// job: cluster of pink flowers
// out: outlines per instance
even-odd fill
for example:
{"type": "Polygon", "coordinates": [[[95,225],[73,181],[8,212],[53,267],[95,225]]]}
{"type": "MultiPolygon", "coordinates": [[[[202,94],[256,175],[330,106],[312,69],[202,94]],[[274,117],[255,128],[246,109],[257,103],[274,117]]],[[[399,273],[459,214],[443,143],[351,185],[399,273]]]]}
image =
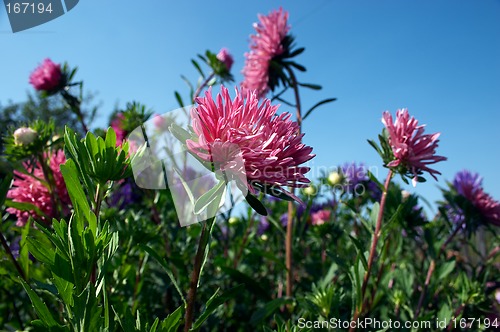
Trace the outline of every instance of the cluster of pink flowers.
{"type": "Polygon", "coordinates": [[[56,64],[48,58],[44,60],[42,64],[35,69],[30,76],[29,81],[37,91],[51,91],[55,90],[60,87],[61,83],[62,75],[60,64],[56,64]]]}
{"type": "MultiPolygon", "coordinates": [[[[193,129],[199,140],[187,140],[187,147],[200,158],[205,161],[214,162],[225,172],[229,171],[235,178],[240,179],[246,177],[248,190],[253,193],[257,192],[251,184],[256,182],[270,186],[280,186],[305,187],[310,182],[304,175],[309,171],[309,167],[298,166],[314,157],[311,147],[307,146],[301,142],[303,134],[298,135],[298,126],[296,122],[292,121],[290,113],[276,114],[279,106],[272,106],[270,100],[266,99],[259,105],[259,100],[255,92],[246,92],[246,96],[236,89],[236,97],[232,101],[227,89],[222,85],[221,92],[213,101],[211,88],[205,93],[205,97],[200,97],[196,99],[198,106],[191,111],[193,129]],[[239,158],[243,161],[244,165],[239,165],[233,161],[239,158]]],[[[297,198],[290,193],[291,197],[297,198]]]]}
{"type": "Polygon", "coordinates": [[[290,28],[287,23],[288,19],[288,12],[284,11],[281,7],[278,11],[272,11],[268,16],[258,15],[260,22],[253,25],[258,34],[249,36],[251,39],[250,52],[245,54],[246,59],[244,68],[242,72],[244,76],[244,80],[241,85],[243,90],[255,90],[259,98],[265,97],[269,89],[268,83],[269,79],[269,71],[271,62],[274,57],[282,54],[285,50],[282,44],[283,39],[285,38],[290,28]]]}
{"type": "MultiPolygon", "coordinates": [[[[33,169],[32,175],[25,174],[18,171],[14,171],[15,177],[12,188],[8,192],[7,197],[18,203],[29,203],[35,206],[49,218],[58,217],[57,204],[52,198],[49,188],[37,179],[45,179],[44,174],[41,166],[38,162],[33,169]]],[[[70,199],[59,166],[67,161],[62,150],[58,150],[50,155],[46,154],[44,159],[50,160],[49,166],[53,176],[55,184],[55,198],[59,200],[63,209],[63,213],[67,212],[70,199]]],[[[24,226],[30,217],[40,220],[47,223],[51,220],[37,214],[35,210],[27,211],[23,211],[13,208],[8,208],[6,211],[17,216],[17,226],[24,226]]]]}
{"type": "Polygon", "coordinates": [[[383,113],[382,121],[388,131],[389,137],[389,142],[395,159],[386,165],[389,167],[395,167],[404,166],[408,171],[414,175],[413,180],[413,185],[415,186],[420,172],[425,171],[429,173],[433,178],[437,180],[435,174],[441,174],[441,173],[427,166],[447,159],[448,158],[435,155],[439,140],[440,133],[430,134],[424,134],[424,125],[418,125],[418,121],[413,117],[410,117],[407,109],[401,109],[396,112],[396,119],[394,122],[391,114],[387,111],[383,113]]]}

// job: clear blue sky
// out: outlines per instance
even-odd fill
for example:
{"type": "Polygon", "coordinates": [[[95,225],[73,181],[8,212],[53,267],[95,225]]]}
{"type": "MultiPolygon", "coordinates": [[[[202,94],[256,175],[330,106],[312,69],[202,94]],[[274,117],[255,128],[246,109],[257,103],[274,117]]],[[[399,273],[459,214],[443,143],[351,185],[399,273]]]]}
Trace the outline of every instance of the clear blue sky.
{"type": "MultiPolygon", "coordinates": [[[[500,0],[466,1],[461,0],[389,1],[163,1],[107,1],[83,0],[70,12],[51,22],[24,32],[11,34],[4,7],[0,8],[0,44],[2,48],[0,66],[0,104],[23,101],[31,88],[28,82],[29,74],[45,57],[79,67],[77,79],[84,79],[86,90],[98,92],[97,101],[103,101],[97,126],[104,126],[115,104],[122,106],[128,101],[136,100],[144,103],[158,113],[163,113],[176,107],[173,90],[188,93],[180,77],[181,73],[194,80],[198,77],[189,60],[208,49],[215,52],[226,46],[235,57],[233,72],[237,82],[241,81],[241,70],[257,13],[266,13],[281,6],[290,12],[290,23],[298,45],[306,47],[306,51],[297,60],[309,69],[298,77],[300,81],[320,84],[325,88],[320,92],[302,92],[303,108],[308,108],[321,98],[337,97],[338,101],[318,110],[304,123],[305,141],[315,149],[314,167],[333,167],[346,161],[362,161],[371,166],[379,167],[379,178],[384,178],[386,174],[377,155],[365,141],[375,137],[383,129],[380,120],[383,111],[405,107],[433,132],[440,131],[442,135],[438,152],[450,159],[436,166],[443,174],[438,183],[431,179],[413,189],[432,201],[441,198],[437,186],[452,178],[456,172],[464,168],[479,172],[484,178],[485,189],[500,200],[500,183],[498,176],[500,161],[500,0]]],[[[282,110],[293,111],[283,105],[282,110]]]]}

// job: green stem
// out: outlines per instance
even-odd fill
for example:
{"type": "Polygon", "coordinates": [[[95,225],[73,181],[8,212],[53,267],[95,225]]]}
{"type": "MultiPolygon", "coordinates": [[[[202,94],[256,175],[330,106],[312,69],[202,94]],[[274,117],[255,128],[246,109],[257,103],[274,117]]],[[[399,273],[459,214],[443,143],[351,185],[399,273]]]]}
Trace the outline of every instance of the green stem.
{"type": "Polygon", "coordinates": [[[215,217],[214,217],[204,222],[202,226],[202,230],[194,262],[193,272],[192,273],[190,282],[190,286],[187,299],[187,305],[185,315],[185,323],[184,330],[185,332],[189,331],[192,325],[193,319],[195,302],[199,279],[208,243],[210,236],[210,231],[214,222],[215,222],[215,217]]]}
{"type": "MultiPolygon", "coordinates": [[[[382,195],[374,234],[373,233],[373,237],[369,255],[366,272],[365,273],[361,290],[361,300],[360,307],[356,309],[353,318],[350,322],[356,322],[363,310],[364,299],[371,272],[372,267],[376,253],[377,244],[381,234],[381,228],[383,219],[383,215],[386,201],[388,188],[393,174],[392,170],[389,170],[387,177],[384,184],[384,191],[382,195]]],[[[356,324],[351,324],[349,331],[351,332],[356,330],[356,324]]]]}
{"type": "Polygon", "coordinates": [[[192,100],[194,102],[201,92],[208,84],[213,78],[215,75],[215,73],[213,71],[202,83],[197,89],[194,94],[192,100]]]}
{"type": "Polygon", "coordinates": [[[0,241],[14,265],[19,274],[23,279],[23,280],[27,282],[27,280],[24,272],[19,264],[13,255],[11,250],[8,244],[7,243],[5,238],[2,232],[0,230],[0,241]]]}
{"type": "MultiPolygon", "coordinates": [[[[287,229],[285,244],[285,254],[286,252],[285,262],[287,270],[286,281],[286,295],[291,298],[293,291],[293,258],[292,256],[293,252],[292,248],[293,238],[293,217],[294,207],[292,201],[288,202],[287,229]]],[[[292,69],[288,67],[285,67],[290,75],[291,85],[293,89],[296,103],[296,119],[298,126],[297,136],[301,134],[302,117],[301,112],[301,106],[298,83],[295,75],[292,69]]],[[[292,193],[294,193],[294,188],[289,188],[292,193]]]]}

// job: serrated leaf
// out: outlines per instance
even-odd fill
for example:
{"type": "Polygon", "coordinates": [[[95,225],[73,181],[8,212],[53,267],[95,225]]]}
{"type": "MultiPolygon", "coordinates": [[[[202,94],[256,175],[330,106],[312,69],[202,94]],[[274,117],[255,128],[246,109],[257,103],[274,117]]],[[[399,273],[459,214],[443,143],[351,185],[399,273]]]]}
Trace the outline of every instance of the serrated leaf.
{"type": "Polygon", "coordinates": [[[38,316],[45,326],[49,328],[56,327],[62,327],[54,318],[46,305],[42,300],[31,288],[22,278],[18,277],[19,280],[27,293],[38,316]]]}
{"type": "Polygon", "coordinates": [[[182,322],[182,318],[184,309],[182,305],[170,314],[161,322],[160,327],[160,331],[165,332],[177,332],[179,327],[182,322]]]}

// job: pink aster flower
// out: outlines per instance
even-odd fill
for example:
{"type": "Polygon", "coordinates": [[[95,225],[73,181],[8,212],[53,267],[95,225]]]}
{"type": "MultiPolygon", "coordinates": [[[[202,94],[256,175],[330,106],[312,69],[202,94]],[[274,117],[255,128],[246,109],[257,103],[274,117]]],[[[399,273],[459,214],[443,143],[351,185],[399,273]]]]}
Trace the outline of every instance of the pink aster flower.
{"type": "Polygon", "coordinates": [[[389,135],[389,143],[392,149],[395,159],[386,165],[389,167],[396,167],[401,166],[405,167],[407,171],[413,175],[413,185],[416,185],[418,174],[424,171],[428,172],[433,178],[437,180],[435,174],[441,174],[441,173],[427,166],[448,159],[445,157],[435,155],[439,140],[440,133],[430,134],[424,134],[424,125],[418,125],[418,121],[413,117],[410,117],[407,109],[402,109],[397,111],[396,118],[394,122],[391,114],[387,111],[383,113],[382,123],[385,125],[389,135]]]}
{"type": "Polygon", "coordinates": [[[256,190],[252,184],[256,183],[273,188],[280,187],[283,192],[297,200],[299,199],[281,187],[286,186],[301,188],[306,186],[310,181],[304,176],[310,169],[299,165],[313,158],[312,149],[301,142],[303,134],[298,135],[298,124],[292,121],[290,113],[276,114],[279,105],[273,106],[270,100],[264,99],[260,105],[256,93],[247,91],[246,96],[236,89],[236,97],[232,100],[226,88],[221,85],[221,92],[214,101],[212,97],[211,87],[204,96],[196,99],[198,106],[191,111],[192,127],[199,140],[188,139],[186,143],[189,150],[203,160],[214,163],[216,168],[230,174],[231,178],[237,180],[246,178],[246,186],[250,192],[255,194],[256,190]]]}
{"type": "Polygon", "coordinates": [[[257,16],[261,22],[253,24],[257,34],[251,36],[250,52],[245,54],[246,59],[244,68],[242,72],[244,76],[244,80],[241,85],[243,90],[253,90],[257,91],[257,95],[260,99],[265,96],[269,89],[269,73],[271,61],[273,58],[285,52],[285,48],[282,44],[283,39],[285,38],[290,28],[287,23],[288,17],[288,13],[281,8],[278,10],[273,11],[266,16],[262,15],[257,16]]]}
{"type": "Polygon", "coordinates": [[[62,75],[60,64],[56,64],[48,58],[43,61],[44,62],[34,70],[30,76],[29,81],[37,91],[51,91],[55,90],[60,87],[62,75]]]}
{"type": "Polygon", "coordinates": [[[123,113],[118,113],[115,117],[111,122],[111,126],[115,132],[116,134],[116,143],[117,145],[121,145],[127,134],[126,129],[125,131],[123,123],[125,119],[125,117],[123,113]]]}
{"type": "MultiPolygon", "coordinates": [[[[54,217],[58,217],[58,213],[56,209],[57,203],[53,201],[51,194],[47,186],[41,183],[38,179],[45,179],[41,166],[38,162],[34,168],[31,176],[14,170],[15,177],[12,188],[8,192],[7,197],[18,203],[30,203],[37,207],[45,216],[39,216],[35,210],[27,211],[23,211],[8,207],[7,212],[16,215],[17,219],[16,225],[21,227],[25,225],[29,217],[37,218],[47,223],[54,217]]],[[[67,213],[70,200],[59,165],[65,163],[66,159],[63,150],[58,150],[49,156],[45,155],[46,160],[50,160],[49,165],[53,175],[55,184],[55,196],[60,202],[63,209],[63,213],[67,213]]],[[[24,167],[28,168],[27,163],[24,167]]]]}
{"type": "Polygon", "coordinates": [[[311,224],[314,225],[321,225],[328,221],[330,219],[331,215],[331,211],[329,210],[320,210],[311,214],[311,224]]]}
{"type": "Polygon", "coordinates": [[[230,71],[232,66],[234,62],[234,60],[232,56],[226,48],[222,48],[217,55],[217,59],[223,63],[224,63],[225,67],[226,67],[227,71],[230,71]]]}

